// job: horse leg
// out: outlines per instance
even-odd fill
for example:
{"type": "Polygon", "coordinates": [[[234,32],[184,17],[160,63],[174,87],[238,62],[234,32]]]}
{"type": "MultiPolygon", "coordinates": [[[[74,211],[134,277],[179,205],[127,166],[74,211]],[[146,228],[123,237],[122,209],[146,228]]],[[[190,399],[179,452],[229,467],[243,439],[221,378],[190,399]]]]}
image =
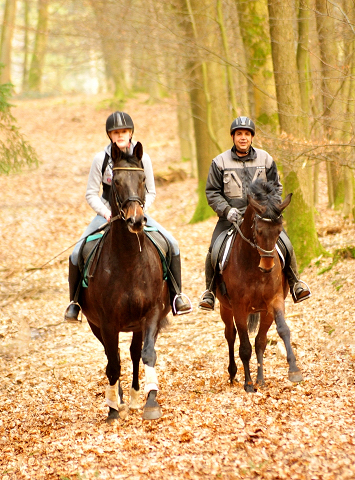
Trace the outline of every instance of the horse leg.
{"type": "Polygon", "coordinates": [[[133,374],[132,385],[130,391],[130,409],[139,409],[141,406],[139,402],[139,365],[141,357],[142,345],[142,331],[138,332],[134,332],[132,338],[130,349],[130,354],[133,366],[133,374]]]}
{"type": "Polygon", "coordinates": [[[110,384],[106,388],[106,402],[109,407],[109,413],[106,421],[111,424],[113,420],[120,418],[125,419],[128,413],[128,407],[123,402],[123,392],[119,380],[121,368],[120,363],[120,358],[118,344],[118,333],[114,327],[110,324],[109,326],[105,326],[100,329],[106,354],[108,361],[106,369],[106,374],[110,384]]]}
{"type": "Polygon", "coordinates": [[[283,341],[286,349],[287,355],[287,361],[289,365],[289,369],[288,378],[290,381],[295,383],[303,381],[303,377],[301,372],[296,363],[296,359],[291,345],[290,336],[290,329],[286,323],[282,309],[275,309],[274,313],[277,331],[280,337],[283,341]]]}
{"type": "Polygon", "coordinates": [[[243,364],[245,377],[244,388],[246,392],[251,393],[255,392],[254,386],[251,378],[250,371],[250,360],[252,353],[252,347],[249,338],[247,326],[247,314],[243,323],[237,321],[237,317],[235,315],[234,317],[236,321],[240,343],[239,350],[239,355],[241,360],[243,364]]]}
{"type": "Polygon", "coordinates": [[[145,328],[144,343],[141,355],[143,363],[145,367],[145,391],[147,394],[147,399],[143,409],[143,420],[154,420],[160,418],[162,414],[160,406],[156,399],[158,388],[158,382],[156,373],[154,368],[156,361],[156,353],[154,347],[158,332],[157,321],[155,321],[145,328]]]}
{"type": "Polygon", "coordinates": [[[228,369],[230,382],[232,385],[237,372],[237,366],[235,360],[234,351],[234,347],[236,335],[236,329],[234,325],[233,318],[233,314],[231,310],[227,308],[220,304],[220,311],[221,317],[225,325],[225,332],[224,330],[226,340],[228,344],[229,356],[229,364],[228,369]]]}
{"type": "Polygon", "coordinates": [[[264,352],[266,347],[267,341],[267,333],[271,325],[273,320],[272,316],[266,312],[260,312],[260,324],[258,333],[255,339],[255,348],[257,360],[258,367],[257,368],[257,375],[256,384],[260,386],[264,386],[265,382],[264,381],[263,360],[264,352]]]}

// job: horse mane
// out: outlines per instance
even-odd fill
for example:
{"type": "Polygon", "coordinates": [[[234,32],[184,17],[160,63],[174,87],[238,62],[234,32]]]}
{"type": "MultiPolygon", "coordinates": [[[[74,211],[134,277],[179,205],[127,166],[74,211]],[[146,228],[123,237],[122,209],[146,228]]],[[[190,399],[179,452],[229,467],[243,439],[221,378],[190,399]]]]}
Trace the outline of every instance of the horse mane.
{"type": "Polygon", "coordinates": [[[280,188],[278,183],[271,181],[266,182],[265,180],[261,179],[257,179],[250,185],[249,190],[249,194],[261,205],[266,206],[266,211],[262,216],[269,219],[274,221],[278,219],[281,214],[280,205],[282,203],[282,199],[280,193],[280,188]]]}

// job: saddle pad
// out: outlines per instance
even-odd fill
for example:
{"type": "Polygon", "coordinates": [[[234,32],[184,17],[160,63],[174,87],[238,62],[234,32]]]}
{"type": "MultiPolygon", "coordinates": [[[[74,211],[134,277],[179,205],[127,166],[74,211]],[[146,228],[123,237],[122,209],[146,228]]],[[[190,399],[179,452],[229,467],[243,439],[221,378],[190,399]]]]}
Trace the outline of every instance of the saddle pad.
{"type": "Polygon", "coordinates": [[[162,262],[163,272],[163,279],[166,280],[168,279],[168,265],[170,264],[171,252],[171,248],[169,243],[167,239],[156,229],[149,227],[144,227],[144,232],[145,234],[153,244],[156,248],[158,252],[162,262]]]}
{"type": "Polygon", "coordinates": [[[81,250],[82,262],[82,269],[81,267],[82,275],[82,287],[87,288],[89,281],[89,272],[98,246],[104,234],[99,233],[94,235],[90,235],[86,240],[81,250]]]}

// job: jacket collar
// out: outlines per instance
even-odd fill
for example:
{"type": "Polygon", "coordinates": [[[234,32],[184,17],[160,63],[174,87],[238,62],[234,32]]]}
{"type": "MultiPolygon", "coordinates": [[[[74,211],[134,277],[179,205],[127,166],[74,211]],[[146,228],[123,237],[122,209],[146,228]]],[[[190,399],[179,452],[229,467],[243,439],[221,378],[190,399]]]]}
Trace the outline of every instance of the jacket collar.
{"type": "Polygon", "coordinates": [[[257,156],[257,154],[252,145],[250,148],[249,153],[245,156],[238,156],[235,145],[234,144],[231,150],[232,154],[232,157],[234,160],[246,162],[247,161],[254,160],[257,156]]]}

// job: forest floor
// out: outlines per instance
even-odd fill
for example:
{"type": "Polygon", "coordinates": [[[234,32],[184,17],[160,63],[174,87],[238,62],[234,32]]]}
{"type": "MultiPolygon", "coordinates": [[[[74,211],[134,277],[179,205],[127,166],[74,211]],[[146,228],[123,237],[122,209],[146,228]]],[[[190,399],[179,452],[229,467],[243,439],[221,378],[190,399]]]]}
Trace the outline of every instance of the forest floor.
{"type": "MultiPolygon", "coordinates": [[[[140,410],[109,426],[105,421],[108,409],[104,400],[106,359],[102,347],[91,332],[84,317],[82,325],[65,324],[62,317],[68,302],[67,261],[71,247],[94,215],[84,199],[88,172],[94,155],[107,144],[104,127],[109,110],[96,108],[102,98],[69,96],[36,100],[18,100],[13,112],[41,161],[39,168],[0,179],[1,252],[0,257],[0,479],[71,479],[263,479],[342,480],[355,478],[355,340],[354,303],[355,264],[352,258],[342,259],[327,272],[320,274],[321,269],[331,264],[332,257],[323,257],[304,270],[302,277],[311,286],[312,298],[295,306],[289,295],[286,302],[287,321],[292,333],[292,343],[305,379],[301,384],[291,384],[287,378],[288,366],[274,326],[270,330],[265,356],[265,387],[254,394],[244,393],[243,372],[236,345],[238,371],[236,384],[231,387],[228,381],[228,352],[218,306],[210,315],[197,310],[198,299],[204,288],[204,260],[216,218],[194,225],[189,224],[197,202],[196,181],[189,174],[189,165],[180,163],[175,108],[171,99],[151,106],[142,95],[130,100],[125,107],[137,125],[135,136],[151,156],[156,174],[182,168],[188,173],[186,180],[158,187],[156,200],[149,213],[173,233],[179,241],[182,253],[184,291],[192,300],[194,311],[180,318],[169,315],[170,325],[160,335],[156,344],[160,402],[164,416],[156,422],[143,422],[140,410]]],[[[355,243],[355,224],[326,208],[325,181],[316,220],[321,242],[329,253],[355,243]]],[[[122,384],[127,398],[131,380],[130,334],[122,334],[120,340],[122,364],[122,384]]],[[[253,377],[256,373],[256,360],[253,354],[251,365],[253,377]]]]}

